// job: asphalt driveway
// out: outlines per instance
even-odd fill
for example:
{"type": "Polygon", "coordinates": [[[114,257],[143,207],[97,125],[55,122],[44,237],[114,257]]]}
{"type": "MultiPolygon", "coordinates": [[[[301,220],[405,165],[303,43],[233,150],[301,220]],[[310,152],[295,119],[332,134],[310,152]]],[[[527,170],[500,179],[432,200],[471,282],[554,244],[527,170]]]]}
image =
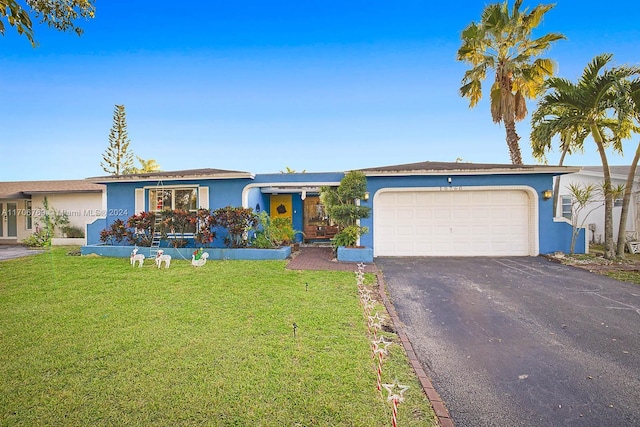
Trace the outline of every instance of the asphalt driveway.
{"type": "Polygon", "coordinates": [[[457,427],[503,426],[640,426],[640,286],[621,282],[571,267],[558,264],[541,257],[515,257],[511,258],[376,258],[376,264],[382,269],[389,294],[419,359],[445,402],[457,427]]]}

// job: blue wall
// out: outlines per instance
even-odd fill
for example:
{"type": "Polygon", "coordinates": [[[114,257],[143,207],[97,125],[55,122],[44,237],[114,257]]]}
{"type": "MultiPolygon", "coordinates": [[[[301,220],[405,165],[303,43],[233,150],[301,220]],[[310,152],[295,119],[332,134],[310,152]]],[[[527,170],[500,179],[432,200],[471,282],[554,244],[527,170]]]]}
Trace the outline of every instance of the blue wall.
{"type": "MultiPolygon", "coordinates": [[[[99,234],[101,230],[109,226],[118,219],[125,221],[131,216],[135,214],[135,190],[140,188],[157,186],[157,181],[139,181],[137,182],[113,182],[107,183],[107,215],[103,225],[97,232],[97,236],[94,235],[98,226],[88,229],[93,235],[87,237],[89,242],[94,243],[99,242],[99,234]]],[[[242,189],[252,180],[248,179],[210,179],[206,180],[190,180],[172,181],[164,180],[162,185],[196,185],[209,188],[209,209],[214,210],[221,207],[242,205],[242,189]]],[[[145,210],[149,211],[148,191],[145,191],[145,210]]],[[[214,245],[222,245],[222,236],[219,236],[214,245]]]]}
{"type": "MultiPolygon", "coordinates": [[[[544,200],[541,195],[543,191],[553,188],[553,174],[515,174],[493,175],[453,175],[419,176],[367,177],[367,186],[370,196],[369,201],[361,201],[361,205],[371,207],[371,217],[361,220],[361,225],[369,227],[369,232],[361,237],[361,245],[366,246],[373,246],[374,233],[373,228],[373,201],[376,192],[383,188],[416,187],[443,187],[512,186],[516,185],[533,187],[538,197],[539,219],[538,227],[539,237],[539,253],[545,254],[557,251],[568,252],[570,242],[571,226],[561,222],[553,222],[553,212],[552,199],[544,200]],[[451,183],[447,182],[450,176],[451,183]]],[[[576,243],[576,253],[584,253],[584,238],[576,243]]]]}
{"type": "MultiPolygon", "coordinates": [[[[543,254],[559,251],[568,252],[571,238],[571,225],[563,222],[554,222],[552,212],[552,200],[543,200],[541,193],[545,190],[553,188],[553,174],[458,175],[452,174],[432,176],[399,176],[367,177],[367,186],[370,196],[369,201],[361,201],[361,205],[372,207],[375,193],[383,188],[418,187],[439,187],[454,186],[459,187],[517,185],[532,187],[538,196],[539,218],[539,251],[543,254]],[[451,185],[446,179],[451,176],[451,185]]],[[[242,206],[242,190],[249,184],[278,183],[296,183],[313,185],[329,182],[339,182],[344,176],[344,172],[322,173],[266,174],[256,175],[254,179],[220,179],[177,181],[163,181],[164,185],[196,185],[209,187],[210,209],[215,209],[227,206],[242,206]]],[[[118,219],[125,221],[135,213],[135,189],[147,186],[155,187],[156,181],[141,181],[132,183],[111,182],[107,184],[107,217],[103,223],[98,221],[88,227],[87,239],[89,243],[99,242],[99,232],[118,219]]],[[[259,188],[251,188],[248,194],[248,206],[254,209],[258,203],[262,211],[269,211],[269,194],[262,194],[259,188]]],[[[294,194],[292,199],[293,205],[293,227],[297,230],[303,230],[303,202],[300,194],[294,194]]],[[[361,221],[361,225],[369,227],[370,232],[362,236],[361,245],[373,247],[373,208],[370,217],[361,221]]],[[[577,240],[576,253],[584,252],[584,237],[577,240]]],[[[148,210],[148,194],[145,194],[145,210],[148,210]]],[[[217,238],[216,246],[221,244],[217,238]]]]}

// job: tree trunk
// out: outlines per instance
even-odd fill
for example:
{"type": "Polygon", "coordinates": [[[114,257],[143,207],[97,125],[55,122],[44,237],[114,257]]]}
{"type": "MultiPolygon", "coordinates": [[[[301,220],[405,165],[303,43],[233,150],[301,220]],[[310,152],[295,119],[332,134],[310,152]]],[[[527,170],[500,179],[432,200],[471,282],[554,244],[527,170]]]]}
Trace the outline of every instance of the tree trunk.
{"type": "MultiPolygon", "coordinates": [[[[555,177],[555,180],[553,194],[553,218],[557,217],[558,203],[559,198],[560,180],[560,175],[555,177]]],[[[562,151],[558,166],[563,166],[564,159],[568,151],[569,147],[570,146],[566,146],[562,151]]]]}
{"type": "Polygon", "coordinates": [[[504,121],[506,133],[506,140],[509,150],[512,164],[517,165],[521,165],[523,164],[519,142],[520,138],[517,133],[515,127],[515,122],[514,118],[505,118],[504,121]]]}
{"type": "Polygon", "coordinates": [[[636,169],[640,158],[640,143],[639,143],[627,177],[627,180],[625,186],[621,211],[618,233],[617,246],[616,250],[619,257],[624,258],[625,254],[626,232],[626,225],[633,187],[636,169]]]}
{"type": "Polygon", "coordinates": [[[602,137],[596,125],[592,123],[591,126],[591,132],[597,147],[597,150],[601,158],[603,168],[604,182],[603,188],[604,192],[605,204],[604,229],[605,238],[604,245],[604,257],[607,259],[615,259],[615,248],[613,238],[613,203],[611,179],[608,162],[602,137]]]}

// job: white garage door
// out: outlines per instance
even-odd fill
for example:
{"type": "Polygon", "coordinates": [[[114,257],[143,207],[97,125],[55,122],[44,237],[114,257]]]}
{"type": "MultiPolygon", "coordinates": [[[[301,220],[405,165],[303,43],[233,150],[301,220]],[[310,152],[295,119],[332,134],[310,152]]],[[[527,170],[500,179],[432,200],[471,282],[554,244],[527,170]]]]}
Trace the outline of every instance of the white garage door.
{"type": "Polygon", "coordinates": [[[502,190],[450,191],[385,191],[378,193],[374,202],[374,247],[376,256],[530,256],[530,205],[528,192],[521,190],[502,190]]]}

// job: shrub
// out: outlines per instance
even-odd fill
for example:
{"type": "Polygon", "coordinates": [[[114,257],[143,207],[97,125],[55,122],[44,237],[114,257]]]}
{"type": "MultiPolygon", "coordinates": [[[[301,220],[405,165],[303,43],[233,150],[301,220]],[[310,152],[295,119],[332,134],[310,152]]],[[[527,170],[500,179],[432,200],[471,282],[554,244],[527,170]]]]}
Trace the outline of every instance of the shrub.
{"type": "Polygon", "coordinates": [[[25,239],[21,242],[26,246],[31,248],[48,246],[50,243],[50,239],[48,233],[45,229],[40,229],[25,239]]]}
{"type": "Polygon", "coordinates": [[[61,227],[61,232],[68,238],[84,238],[85,236],[84,231],[80,228],[76,226],[75,226],[66,225],[61,227]]]}
{"type": "Polygon", "coordinates": [[[358,219],[368,218],[370,214],[370,208],[366,206],[360,206],[355,203],[355,199],[364,199],[366,191],[366,177],[363,172],[355,171],[351,171],[344,176],[337,188],[325,186],[321,188],[321,199],[327,210],[330,217],[338,226],[340,231],[336,235],[333,240],[333,245],[336,249],[339,246],[354,246],[361,235],[368,232],[368,228],[357,225],[358,219]]]}
{"type": "Polygon", "coordinates": [[[346,227],[336,234],[333,240],[333,244],[334,248],[341,246],[356,246],[357,241],[360,236],[368,232],[368,228],[355,225],[350,226],[346,227]]]}
{"type": "Polygon", "coordinates": [[[210,210],[206,209],[199,209],[196,214],[195,220],[196,230],[194,237],[195,242],[207,247],[213,242],[216,236],[216,232],[213,230],[214,222],[215,222],[210,210]]]}
{"type": "Polygon", "coordinates": [[[289,244],[293,242],[296,234],[300,232],[293,229],[291,222],[288,218],[270,218],[267,212],[262,211],[259,217],[260,229],[256,234],[255,238],[252,242],[252,246],[262,248],[272,248],[279,247],[285,244],[289,244]]]}
{"type": "Polygon", "coordinates": [[[133,229],[128,235],[128,239],[129,243],[139,246],[150,246],[153,236],[153,228],[155,221],[155,214],[152,212],[141,212],[141,213],[132,215],[127,221],[127,226],[133,229]]]}
{"type": "Polygon", "coordinates": [[[225,246],[232,248],[239,248],[248,246],[248,237],[249,231],[256,228],[258,224],[258,216],[254,213],[252,208],[233,207],[229,206],[217,209],[213,213],[213,225],[225,228],[228,234],[224,239],[225,246]]]}
{"type": "Polygon", "coordinates": [[[108,244],[119,243],[132,234],[127,229],[123,220],[117,219],[107,228],[102,230],[100,234],[100,240],[103,242],[108,244]]]}

